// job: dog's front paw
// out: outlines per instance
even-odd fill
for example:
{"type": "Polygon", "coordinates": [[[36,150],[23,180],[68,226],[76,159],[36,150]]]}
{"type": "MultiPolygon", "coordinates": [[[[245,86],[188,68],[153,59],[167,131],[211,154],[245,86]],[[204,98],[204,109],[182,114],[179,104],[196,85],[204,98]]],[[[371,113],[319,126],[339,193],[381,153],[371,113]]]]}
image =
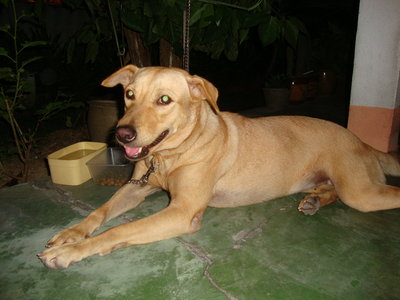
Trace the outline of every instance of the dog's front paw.
{"type": "Polygon", "coordinates": [[[302,212],[306,215],[314,215],[320,208],[320,198],[317,196],[312,195],[308,195],[301,201],[298,207],[298,210],[302,212]]]}
{"type": "Polygon", "coordinates": [[[56,246],[58,246],[69,243],[75,243],[80,241],[88,237],[90,235],[77,227],[79,226],[73,226],[56,234],[56,235],[47,242],[46,247],[48,248],[56,246]]]}
{"type": "Polygon", "coordinates": [[[76,263],[82,260],[85,256],[80,248],[78,243],[71,244],[67,244],[59,246],[56,246],[46,250],[36,256],[42,261],[42,263],[47,267],[53,269],[63,269],[68,268],[71,264],[76,263]]]}

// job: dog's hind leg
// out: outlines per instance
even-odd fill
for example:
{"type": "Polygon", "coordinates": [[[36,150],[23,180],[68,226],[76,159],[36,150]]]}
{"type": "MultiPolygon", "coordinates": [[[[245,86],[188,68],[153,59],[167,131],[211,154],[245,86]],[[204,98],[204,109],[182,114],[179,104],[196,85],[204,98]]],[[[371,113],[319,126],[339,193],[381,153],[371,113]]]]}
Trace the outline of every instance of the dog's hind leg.
{"type": "MultiPolygon", "coordinates": [[[[331,178],[338,195],[342,202],[351,207],[360,211],[365,212],[400,208],[400,188],[398,187],[387,185],[384,173],[388,168],[382,168],[381,162],[369,155],[359,156],[353,156],[348,157],[337,163],[331,178]]],[[[396,174],[394,171],[390,173],[396,174]]]]}
{"type": "Polygon", "coordinates": [[[338,200],[338,196],[336,192],[335,188],[329,180],[316,186],[314,189],[306,191],[308,194],[301,201],[298,206],[298,210],[302,212],[306,215],[312,215],[316,213],[321,207],[328,205],[338,200]]]}
{"type": "Polygon", "coordinates": [[[347,205],[360,211],[364,212],[368,212],[382,210],[387,210],[391,209],[400,208],[400,188],[380,183],[370,183],[361,185],[350,188],[352,189],[342,188],[338,188],[339,194],[342,201],[347,205]]]}

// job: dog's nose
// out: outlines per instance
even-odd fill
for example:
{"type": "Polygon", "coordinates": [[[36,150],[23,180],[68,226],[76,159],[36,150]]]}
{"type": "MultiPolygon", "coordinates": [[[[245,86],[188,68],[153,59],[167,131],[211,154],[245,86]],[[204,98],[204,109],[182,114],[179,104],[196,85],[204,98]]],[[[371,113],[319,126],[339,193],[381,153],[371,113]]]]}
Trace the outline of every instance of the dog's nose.
{"type": "Polygon", "coordinates": [[[128,143],[132,141],[136,138],[137,134],[136,130],[131,126],[127,125],[125,126],[120,126],[116,128],[116,137],[120,142],[124,143],[128,143]]]}

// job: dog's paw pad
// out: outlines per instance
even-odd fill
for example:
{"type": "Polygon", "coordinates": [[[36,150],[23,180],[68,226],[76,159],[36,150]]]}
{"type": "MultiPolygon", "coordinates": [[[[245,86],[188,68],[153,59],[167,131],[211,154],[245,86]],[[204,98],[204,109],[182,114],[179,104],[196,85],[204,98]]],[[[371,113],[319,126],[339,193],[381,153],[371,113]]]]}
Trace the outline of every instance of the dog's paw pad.
{"type": "Polygon", "coordinates": [[[298,210],[302,212],[306,215],[313,215],[319,210],[320,206],[320,200],[318,196],[307,196],[307,197],[303,199],[300,203],[298,207],[298,210]]]}

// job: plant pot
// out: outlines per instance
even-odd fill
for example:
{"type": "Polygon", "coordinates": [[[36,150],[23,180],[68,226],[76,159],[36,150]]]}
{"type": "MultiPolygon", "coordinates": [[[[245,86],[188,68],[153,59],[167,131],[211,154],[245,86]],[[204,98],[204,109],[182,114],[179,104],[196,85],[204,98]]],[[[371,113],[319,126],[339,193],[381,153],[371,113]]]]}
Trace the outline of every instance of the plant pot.
{"type": "Polygon", "coordinates": [[[264,96],[265,99],[268,112],[276,112],[284,110],[287,107],[289,98],[289,89],[285,88],[263,88],[264,96]]]}
{"type": "Polygon", "coordinates": [[[88,124],[88,128],[90,137],[92,141],[98,142],[102,142],[112,144],[114,140],[114,130],[116,126],[117,122],[119,118],[119,112],[118,105],[117,101],[113,100],[89,100],[88,124]]]}
{"type": "Polygon", "coordinates": [[[336,77],[333,71],[322,71],[319,73],[319,77],[318,94],[321,96],[328,96],[332,95],[335,88],[336,81],[336,77]]]}
{"type": "Polygon", "coordinates": [[[297,80],[293,80],[291,85],[290,92],[289,101],[292,103],[300,103],[306,100],[307,83],[302,81],[297,80]]]}

